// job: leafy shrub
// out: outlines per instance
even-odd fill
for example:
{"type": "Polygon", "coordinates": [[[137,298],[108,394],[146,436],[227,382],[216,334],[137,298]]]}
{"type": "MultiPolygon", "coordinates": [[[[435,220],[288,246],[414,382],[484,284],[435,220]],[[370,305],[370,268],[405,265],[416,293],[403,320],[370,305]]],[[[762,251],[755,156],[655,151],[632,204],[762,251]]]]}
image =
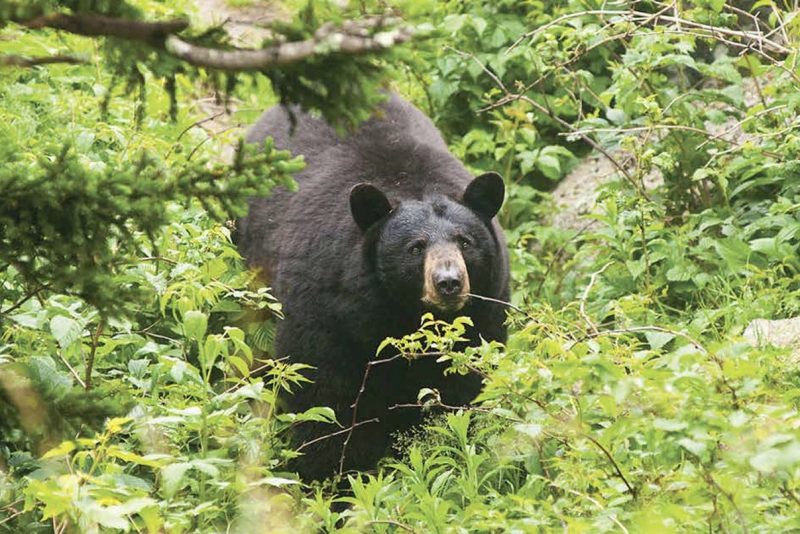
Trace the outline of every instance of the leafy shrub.
{"type": "MultiPolygon", "coordinates": [[[[250,157],[217,188],[213,154],[223,145],[192,128],[178,144],[174,140],[198,118],[178,106],[176,124],[170,123],[170,92],[153,85],[137,131],[137,103],[116,97],[101,115],[111,78],[84,65],[0,71],[4,140],[0,219],[32,206],[27,224],[40,232],[0,233],[0,326],[0,531],[205,531],[236,530],[388,532],[575,531],[795,531],[800,488],[797,357],[789,349],[761,348],[741,342],[740,334],[753,317],[786,318],[800,313],[800,232],[797,118],[797,12],[771,2],[673,2],[470,2],[403,2],[400,8],[443,29],[394,72],[397,83],[437,120],[456,153],[477,170],[499,170],[507,179],[509,196],[501,216],[509,238],[514,284],[510,341],[446,354],[454,372],[480,372],[486,384],[474,406],[452,406],[433,389],[422,390],[414,407],[432,414],[429,423],[412,436],[398,437],[403,452],[375,473],[350,473],[340,481],[308,488],[284,467],[295,454],[284,439],[293,426],[319,420],[342,432],[325,406],[294,415],[281,410],[281,398],[304,384],[303,366],[270,357],[270,341],[281,307],[245,270],[214,205],[231,212],[257,187],[285,184],[298,163],[268,149],[250,157]],[[597,208],[579,231],[548,225],[555,207],[547,194],[583,155],[593,151],[614,160],[620,178],[601,187],[597,208]],[[68,203],[110,215],[88,233],[65,219],[68,203]],[[128,169],[117,179],[146,200],[131,204],[95,184],[118,178],[107,169],[128,169]],[[81,251],[52,245],[53,231],[86,240],[81,251]],[[102,279],[86,279],[86,263],[104,266],[102,279]],[[170,185],[197,178],[195,190],[170,185]],[[141,159],[142,150],[168,157],[141,159]],[[209,193],[208,206],[190,199],[209,193]],[[86,294],[106,295],[94,303],[86,294]]],[[[390,343],[412,353],[433,346],[450,349],[464,324],[447,326],[429,318],[418,332],[390,343]]],[[[242,85],[235,93],[260,108],[277,95],[250,96],[242,85]]],[[[190,77],[176,76],[179,86],[191,92],[190,77]]]]}

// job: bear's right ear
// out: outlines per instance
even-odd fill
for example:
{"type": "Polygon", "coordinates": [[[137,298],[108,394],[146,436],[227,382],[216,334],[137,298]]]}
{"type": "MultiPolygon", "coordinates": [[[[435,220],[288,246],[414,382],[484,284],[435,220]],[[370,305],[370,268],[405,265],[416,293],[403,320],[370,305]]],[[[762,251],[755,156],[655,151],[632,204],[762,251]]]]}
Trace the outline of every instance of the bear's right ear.
{"type": "Polygon", "coordinates": [[[503,180],[501,176],[494,172],[487,172],[473,179],[467,188],[463,196],[463,203],[481,216],[489,220],[495,216],[501,207],[503,203],[505,192],[505,188],[503,180]]]}
{"type": "Polygon", "coordinates": [[[355,221],[364,232],[389,213],[392,209],[388,199],[382,191],[373,185],[368,183],[361,183],[354,186],[350,192],[350,206],[352,215],[355,221]]]}

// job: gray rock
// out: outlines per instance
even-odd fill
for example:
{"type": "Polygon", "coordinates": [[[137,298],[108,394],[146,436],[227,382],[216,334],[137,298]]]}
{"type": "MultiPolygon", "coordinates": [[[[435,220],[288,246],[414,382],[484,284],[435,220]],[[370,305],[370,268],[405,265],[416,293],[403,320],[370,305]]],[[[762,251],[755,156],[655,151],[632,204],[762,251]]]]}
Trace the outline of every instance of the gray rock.
{"type": "Polygon", "coordinates": [[[800,350],[800,317],[786,319],[776,320],[757,319],[752,321],[745,330],[743,336],[752,345],[758,347],[771,345],[777,347],[794,347],[796,355],[800,350]]]}

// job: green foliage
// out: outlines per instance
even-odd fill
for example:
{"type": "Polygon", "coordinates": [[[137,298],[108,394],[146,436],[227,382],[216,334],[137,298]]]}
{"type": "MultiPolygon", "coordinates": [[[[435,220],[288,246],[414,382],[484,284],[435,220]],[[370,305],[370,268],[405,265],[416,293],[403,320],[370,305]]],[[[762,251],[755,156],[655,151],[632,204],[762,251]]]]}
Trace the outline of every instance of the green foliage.
{"type": "MultiPolygon", "coordinates": [[[[477,170],[500,170],[507,180],[509,196],[500,216],[507,230],[514,283],[508,342],[453,351],[469,323],[425,317],[418,332],[383,342],[410,359],[432,356],[451,363],[450,372],[480,373],[485,389],[473,406],[453,406],[433,388],[422,389],[416,402],[432,416],[425,428],[400,440],[405,452],[374,473],[353,474],[338,487],[303,485],[285,466],[296,455],[285,438],[294,426],[319,421],[341,430],[327,406],[296,414],[283,412],[281,399],[306,383],[303,366],[273,358],[269,348],[282,308],[244,268],[222,220],[241,209],[243,199],[289,179],[300,163],[266,146],[240,155],[232,169],[216,163],[225,139],[211,139],[191,126],[199,117],[170,98],[170,76],[184,96],[198,92],[195,81],[225,87],[226,77],[185,69],[142,46],[135,59],[148,91],[124,94],[113,73],[133,52],[125,42],[103,45],[104,64],[1,70],[0,288],[0,532],[77,531],[217,532],[225,530],[383,532],[617,531],[636,532],[772,532],[797,530],[800,477],[797,352],[743,343],[740,335],[752,319],[800,316],[800,212],[796,13],[767,2],[606,3],[601,2],[397,2],[404,15],[443,28],[427,44],[387,57],[392,67],[330,55],[259,77],[244,77],[231,93],[260,110],[269,102],[301,100],[329,115],[357,121],[376,98],[380,72],[392,72],[398,85],[432,113],[458,155],[477,170]],[[626,171],[600,190],[597,206],[578,230],[550,226],[554,205],[548,193],[582,156],[600,147],[626,171]],[[758,30],[771,40],[747,41],[758,30]]],[[[128,2],[7,2],[0,6],[0,21],[63,9],[135,16],[156,5],[164,18],[183,12],[181,3],[128,2]]],[[[46,47],[98,56],[83,38],[34,34],[8,22],[11,52],[32,57],[46,47]]],[[[316,3],[277,33],[302,40],[323,23],[353,16],[334,4],[316,3]]],[[[210,45],[219,35],[192,30],[182,36],[210,45]]]]}

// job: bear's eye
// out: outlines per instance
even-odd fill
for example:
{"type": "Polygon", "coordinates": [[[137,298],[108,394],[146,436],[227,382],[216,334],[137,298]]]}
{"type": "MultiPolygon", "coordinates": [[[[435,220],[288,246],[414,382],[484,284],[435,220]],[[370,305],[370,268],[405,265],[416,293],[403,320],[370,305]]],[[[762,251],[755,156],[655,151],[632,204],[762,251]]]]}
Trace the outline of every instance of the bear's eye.
{"type": "Polygon", "coordinates": [[[467,238],[463,236],[459,236],[457,239],[458,244],[460,248],[465,249],[470,247],[471,245],[471,241],[467,238]]]}
{"type": "Polygon", "coordinates": [[[419,255],[424,251],[425,247],[425,242],[421,240],[415,242],[410,245],[409,250],[410,254],[415,255],[415,256],[419,255]]]}

